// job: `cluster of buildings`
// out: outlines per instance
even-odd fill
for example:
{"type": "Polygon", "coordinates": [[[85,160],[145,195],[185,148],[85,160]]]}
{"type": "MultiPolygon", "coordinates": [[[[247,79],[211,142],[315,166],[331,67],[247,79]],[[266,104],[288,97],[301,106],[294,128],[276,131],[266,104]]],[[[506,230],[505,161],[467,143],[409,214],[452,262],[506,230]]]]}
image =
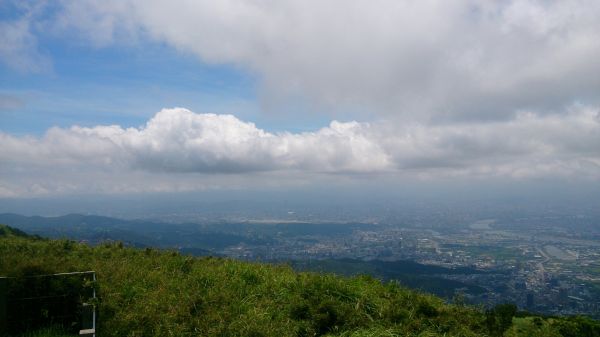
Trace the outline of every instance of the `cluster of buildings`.
{"type": "Polygon", "coordinates": [[[439,275],[446,278],[483,287],[488,291],[480,294],[463,294],[470,302],[491,305],[509,302],[517,304],[521,309],[546,314],[585,314],[598,317],[600,310],[600,244],[571,236],[567,239],[553,235],[552,231],[540,232],[539,228],[532,231],[523,228],[518,231],[495,228],[493,220],[485,220],[460,228],[433,228],[385,226],[379,225],[367,230],[356,230],[350,234],[338,236],[315,234],[299,236],[276,236],[273,245],[253,246],[244,244],[228,247],[222,254],[241,259],[264,260],[350,259],[391,261],[398,260],[410,260],[425,264],[453,268],[468,267],[483,271],[483,273],[439,275]]]}

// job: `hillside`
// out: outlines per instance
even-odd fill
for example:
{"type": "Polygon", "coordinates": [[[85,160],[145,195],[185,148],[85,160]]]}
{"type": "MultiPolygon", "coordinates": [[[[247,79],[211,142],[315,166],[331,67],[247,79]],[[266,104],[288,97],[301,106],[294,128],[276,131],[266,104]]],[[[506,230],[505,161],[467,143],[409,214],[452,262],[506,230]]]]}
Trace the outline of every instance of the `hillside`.
{"type": "Polygon", "coordinates": [[[415,292],[392,282],[384,284],[374,278],[363,276],[348,278],[319,273],[295,272],[289,266],[242,262],[230,259],[208,257],[196,258],[168,251],[128,248],[118,243],[100,245],[95,247],[64,240],[47,240],[28,236],[3,225],[0,229],[0,276],[19,276],[29,272],[44,273],[93,270],[97,272],[98,281],[96,286],[99,298],[99,336],[367,336],[500,336],[505,329],[504,336],[599,336],[600,323],[584,318],[553,318],[519,315],[511,319],[513,313],[508,305],[486,313],[478,309],[458,304],[454,305],[445,304],[440,298],[415,292]]]}

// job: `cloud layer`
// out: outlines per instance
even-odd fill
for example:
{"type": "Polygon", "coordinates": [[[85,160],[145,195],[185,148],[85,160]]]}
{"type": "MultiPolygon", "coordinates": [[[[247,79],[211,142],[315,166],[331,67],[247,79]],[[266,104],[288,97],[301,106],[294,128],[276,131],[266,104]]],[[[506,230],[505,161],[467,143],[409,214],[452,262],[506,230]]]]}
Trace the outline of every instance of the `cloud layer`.
{"type": "MultiPolygon", "coordinates": [[[[129,129],[118,125],[50,129],[42,136],[16,136],[0,132],[0,196],[40,195],[45,193],[159,191],[213,188],[309,180],[383,176],[429,179],[449,177],[507,177],[514,179],[537,177],[600,178],[600,19],[600,2],[595,0],[421,1],[383,0],[362,1],[242,0],[209,1],[109,0],[83,0],[46,3],[24,2],[24,16],[0,22],[0,61],[23,72],[42,71],[52,63],[37,49],[38,34],[101,47],[133,48],[142,52],[148,42],[163,44],[199,58],[203,63],[228,65],[257,77],[263,100],[274,110],[331,112],[329,119],[372,121],[333,122],[314,132],[270,132],[231,115],[200,114],[181,108],[161,110],[143,126],[129,129]]],[[[14,109],[20,103],[0,95],[0,109],[14,109]]]]}
{"type": "Polygon", "coordinates": [[[227,1],[82,0],[65,2],[56,23],[65,30],[75,31],[98,46],[148,39],[165,43],[184,52],[194,54],[207,63],[232,64],[258,75],[265,90],[265,99],[289,103],[288,97],[299,97],[321,105],[327,110],[357,110],[409,119],[442,121],[503,120],[513,118],[518,109],[559,110],[576,101],[592,104],[599,104],[600,74],[600,2],[593,0],[518,0],[485,2],[470,0],[446,1],[406,1],[388,0],[366,1],[281,1],[277,0],[227,1]]]}
{"type": "Polygon", "coordinates": [[[178,189],[177,176],[186,182],[190,177],[231,176],[258,173],[281,180],[291,177],[318,175],[341,176],[360,174],[381,174],[408,177],[437,178],[450,176],[527,178],[545,176],[600,178],[600,116],[598,109],[578,105],[561,114],[543,115],[523,111],[512,121],[491,123],[466,123],[441,126],[426,126],[418,123],[402,126],[383,123],[331,122],[329,126],[313,132],[293,133],[285,132],[271,133],[230,115],[198,114],[182,108],[161,110],[141,128],[123,128],[117,125],[88,128],[75,126],[68,129],[52,128],[42,137],[18,137],[0,133],[0,160],[3,164],[0,170],[5,195],[22,193],[9,186],[12,179],[21,180],[17,185],[31,193],[33,185],[43,191],[50,191],[43,185],[58,179],[74,190],[91,188],[91,181],[100,181],[99,189],[111,189],[113,183],[128,184],[127,177],[133,174],[142,174],[148,189],[171,185],[178,189]],[[74,172],[76,178],[65,172],[74,172]],[[164,181],[165,174],[171,177],[164,181]]]}

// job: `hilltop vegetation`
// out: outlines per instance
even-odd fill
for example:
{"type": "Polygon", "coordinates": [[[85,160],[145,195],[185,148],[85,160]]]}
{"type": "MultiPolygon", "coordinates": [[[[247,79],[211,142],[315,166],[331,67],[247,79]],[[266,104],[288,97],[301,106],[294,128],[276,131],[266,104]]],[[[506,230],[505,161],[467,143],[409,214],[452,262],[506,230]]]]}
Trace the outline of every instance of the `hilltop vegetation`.
{"type": "MultiPolygon", "coordinates": [[[[99,336],[356,336],[533,336],[597,336],[600,332],[600,324],[585,318],[549,318],[520,315],[515,316],[514,306],[502,306],[487,312],[459,304],[445,304],[440,298],[415,292],[394,282],[384,283],[371,277],[363,276],[344,278],[330,274],[295,272],[288,266],[244,262],[223,258],[183,256],[177,252],[128,248],[119,243],[108,243],[94,247],[65,240],[48,240],[30,237],[6,227],[0,227],[0,276],[19,276],[30,271],[41,273],[93,270],[97,272],[98,281],[96,287],[99,298],[99,336]]],[[[53,336],[45,332],[38,336],[53,336]]]]}

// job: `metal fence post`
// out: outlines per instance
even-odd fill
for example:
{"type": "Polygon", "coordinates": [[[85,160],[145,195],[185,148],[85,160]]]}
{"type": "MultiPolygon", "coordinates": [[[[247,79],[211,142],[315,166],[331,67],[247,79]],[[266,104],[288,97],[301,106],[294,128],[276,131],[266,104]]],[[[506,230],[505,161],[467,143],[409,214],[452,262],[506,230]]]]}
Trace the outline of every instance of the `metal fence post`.
{"type": "Polygon", "coordinates": [[[96,304],[95,306],[96,292],[95,286],[96,278],[96,273],[93,271],[89,272],[92,276],[92,280],[94,283],[92,290],[92,303],[83,303],[82,310],[82,325],[78,335],[82,336],[87,336],[96,337],[96,304]]]}
{"type": "Polygon", "coordinates": [[[7,332],[8,327],[7,314],[7,303],[8,279],[4,277],[0,277],[0,336],[4,336],[7,332]]]}

